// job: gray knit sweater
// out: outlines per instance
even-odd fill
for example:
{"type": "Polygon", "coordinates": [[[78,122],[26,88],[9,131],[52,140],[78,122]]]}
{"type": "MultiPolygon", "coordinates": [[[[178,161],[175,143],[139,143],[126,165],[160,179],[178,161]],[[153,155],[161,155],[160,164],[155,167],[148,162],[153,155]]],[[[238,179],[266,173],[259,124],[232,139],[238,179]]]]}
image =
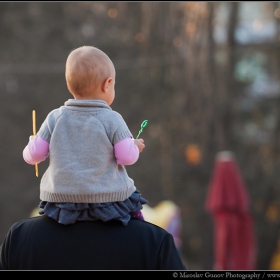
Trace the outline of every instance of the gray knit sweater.
{"type": "Polygon", "coordinates": [[[79,100],[69,99],[64,105],[50,112],[40,128],[37,134],[50,144],[49,149],[49,165],[41,180],[40,189],[40,199],[44,201],[53,202],[94,203],[100,203],[118,201],[122,201],[128,198],[136,189],[134,182],[128,175],[124,166],[117,163],[114,154],[114,144],[127,137],[133,137],[124,120],[120,114],[113,110],[108,106],[106,102],[99,100],[79,100]]]}

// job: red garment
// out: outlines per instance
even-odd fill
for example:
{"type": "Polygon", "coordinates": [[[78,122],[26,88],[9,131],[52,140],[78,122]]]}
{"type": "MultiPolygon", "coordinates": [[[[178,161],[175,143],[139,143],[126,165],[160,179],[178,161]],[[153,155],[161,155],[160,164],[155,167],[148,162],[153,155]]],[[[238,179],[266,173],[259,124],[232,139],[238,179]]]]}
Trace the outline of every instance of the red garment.
{"type": "Polygon", "coordinates": [[[253,223],[252,218],[249,212],[249,197],[239,169],[231,152],[222,152],[217,156],[213,173],[205,205],[206,209],[211,213],[214,223],[214,262],[213,269],[218,270],[253,270],[255,265],[255,248],[253,230],[253,223]]]}

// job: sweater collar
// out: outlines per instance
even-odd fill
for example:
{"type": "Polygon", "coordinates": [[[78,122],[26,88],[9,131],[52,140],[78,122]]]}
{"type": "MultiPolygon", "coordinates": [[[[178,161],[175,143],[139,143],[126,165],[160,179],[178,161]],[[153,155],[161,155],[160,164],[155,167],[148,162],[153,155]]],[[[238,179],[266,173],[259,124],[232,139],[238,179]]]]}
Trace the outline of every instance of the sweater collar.
{"type": "Polygon", "coordinates": [[[84,100],[68,99],[64,104],[65,106],[69,106],[86,107],[104,108],[110,109],[112,110],[111,108],[105,101],[101,100],[84,100]]]}

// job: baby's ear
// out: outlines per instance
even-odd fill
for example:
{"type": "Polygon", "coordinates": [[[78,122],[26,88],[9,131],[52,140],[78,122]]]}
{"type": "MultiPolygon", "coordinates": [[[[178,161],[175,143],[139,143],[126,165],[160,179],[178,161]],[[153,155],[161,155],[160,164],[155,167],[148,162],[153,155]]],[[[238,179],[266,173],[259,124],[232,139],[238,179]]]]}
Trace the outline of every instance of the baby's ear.
{"type": "Polygon", "coordinates": [[[106,79],[103,85],[103,90],[106,92],[108,92],[110,84],[113,82],[113,78],[112,77],[108,77],[110,78],[106,79]]]}

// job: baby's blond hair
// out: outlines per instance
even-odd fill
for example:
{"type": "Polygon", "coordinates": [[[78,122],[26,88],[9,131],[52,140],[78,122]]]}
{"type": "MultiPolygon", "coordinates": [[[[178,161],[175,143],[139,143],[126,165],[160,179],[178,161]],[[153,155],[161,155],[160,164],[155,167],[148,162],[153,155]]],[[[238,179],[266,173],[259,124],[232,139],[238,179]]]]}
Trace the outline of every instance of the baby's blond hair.
{"type": "Polygon", "coordinates": [[[104,52],[99,49],[95,47],[89,46],[82,46],[72,51],[69,55],[66,62],[66,69],[65,74],[67,86],[72,95],[77,96],[86,96],[90,92],[96,89],[98,85],[106,80],[106,79],[115,75],[115,69],[113,64],[111,60],[104,52]]]}

